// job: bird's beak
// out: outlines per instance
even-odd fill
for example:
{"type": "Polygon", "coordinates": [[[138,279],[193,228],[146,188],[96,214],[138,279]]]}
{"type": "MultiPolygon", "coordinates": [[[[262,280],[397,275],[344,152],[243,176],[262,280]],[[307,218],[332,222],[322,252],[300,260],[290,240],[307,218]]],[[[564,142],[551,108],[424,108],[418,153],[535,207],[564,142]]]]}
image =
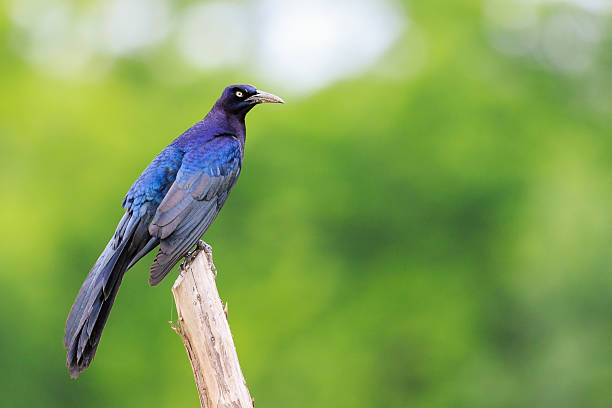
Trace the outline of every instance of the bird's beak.
{"type": "Polygon", "coordinates": [[[285,103],[283,99],[275,95],[257,89],[257,93],[249,97],[244,101],[255,104],[264,103],[279,103],[283,104],[285,103]]]}

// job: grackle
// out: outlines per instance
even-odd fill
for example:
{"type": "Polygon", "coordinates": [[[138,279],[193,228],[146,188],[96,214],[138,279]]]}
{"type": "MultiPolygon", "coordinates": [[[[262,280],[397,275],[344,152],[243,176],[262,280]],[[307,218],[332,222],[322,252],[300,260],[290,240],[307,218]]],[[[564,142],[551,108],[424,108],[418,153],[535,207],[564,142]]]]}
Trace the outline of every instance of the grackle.
{"type": "Polygon", "coordinates": [[[73,378],[89,366],[94,357],[106,322],[125,272],[150,251],[159,246],[159,250],[150,269],[149,283],[153,286],[158,284],[178,262],[199,240],[209,227],[225,202],[240,173],[246,136],[245,115],[258,103],[285,103],[280,97],[258,90],[250,85],[234,85],[226,88],[205,118],[187,130],[156,156],[130,188],[122,203],[125,213],[119,223],[113,236],[84,281],[69,314],[63,341],[67,351],[67,365],[73,378]]]}

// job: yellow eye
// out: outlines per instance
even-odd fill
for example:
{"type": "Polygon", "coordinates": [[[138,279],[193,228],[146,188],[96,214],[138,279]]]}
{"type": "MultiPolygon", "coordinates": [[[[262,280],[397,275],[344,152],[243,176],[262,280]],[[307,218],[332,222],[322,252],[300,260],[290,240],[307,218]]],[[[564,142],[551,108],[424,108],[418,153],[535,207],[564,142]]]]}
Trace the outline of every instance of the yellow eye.
{"type": "Polygon", "coordinates": [[[235,95],[239,98],[242,98],[243,96],[243,92],[239,91],[236,91],[235,95]]]}

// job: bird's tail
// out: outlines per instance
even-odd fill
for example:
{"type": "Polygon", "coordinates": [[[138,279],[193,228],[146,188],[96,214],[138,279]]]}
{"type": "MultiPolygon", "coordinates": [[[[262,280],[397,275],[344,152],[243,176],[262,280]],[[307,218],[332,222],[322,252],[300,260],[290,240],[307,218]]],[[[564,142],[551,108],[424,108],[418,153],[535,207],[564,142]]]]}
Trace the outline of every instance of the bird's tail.
{"type": "Polygon", "coordinates": [[[72,307],[66,323],[66,329],[63,341],[67,351],[67,364],[72,378],[76,378],[80,372],[87,368],[93,359],[97,349],[103,329],[108,317],[124,274],[135,261],[144,255],[141,251],[150,237],[137,218],[128,211],[121,220],[113,237],[108,244],[89,273],[82,286],[72,307]]]}

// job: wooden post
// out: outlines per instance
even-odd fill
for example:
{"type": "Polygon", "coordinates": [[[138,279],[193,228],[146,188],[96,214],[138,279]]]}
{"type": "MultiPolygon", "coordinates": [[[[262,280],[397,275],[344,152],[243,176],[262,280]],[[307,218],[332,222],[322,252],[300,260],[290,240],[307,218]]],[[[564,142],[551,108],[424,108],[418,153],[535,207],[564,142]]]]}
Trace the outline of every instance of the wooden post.
{"type": "Polygon", "coordinates": [[[178,327],[171,324],[173,329],[181,336],[191,364],[202,408],[252,408],[254,404],[249,392],[240,366],[227,319],[227,309],[224,309],[215,284],[216,270],[212,261],[211,247],[201,241],[193,255],[187,255],[185,264],[180,268],[181,271],[172,288],[178,314],[178,327]]]}

